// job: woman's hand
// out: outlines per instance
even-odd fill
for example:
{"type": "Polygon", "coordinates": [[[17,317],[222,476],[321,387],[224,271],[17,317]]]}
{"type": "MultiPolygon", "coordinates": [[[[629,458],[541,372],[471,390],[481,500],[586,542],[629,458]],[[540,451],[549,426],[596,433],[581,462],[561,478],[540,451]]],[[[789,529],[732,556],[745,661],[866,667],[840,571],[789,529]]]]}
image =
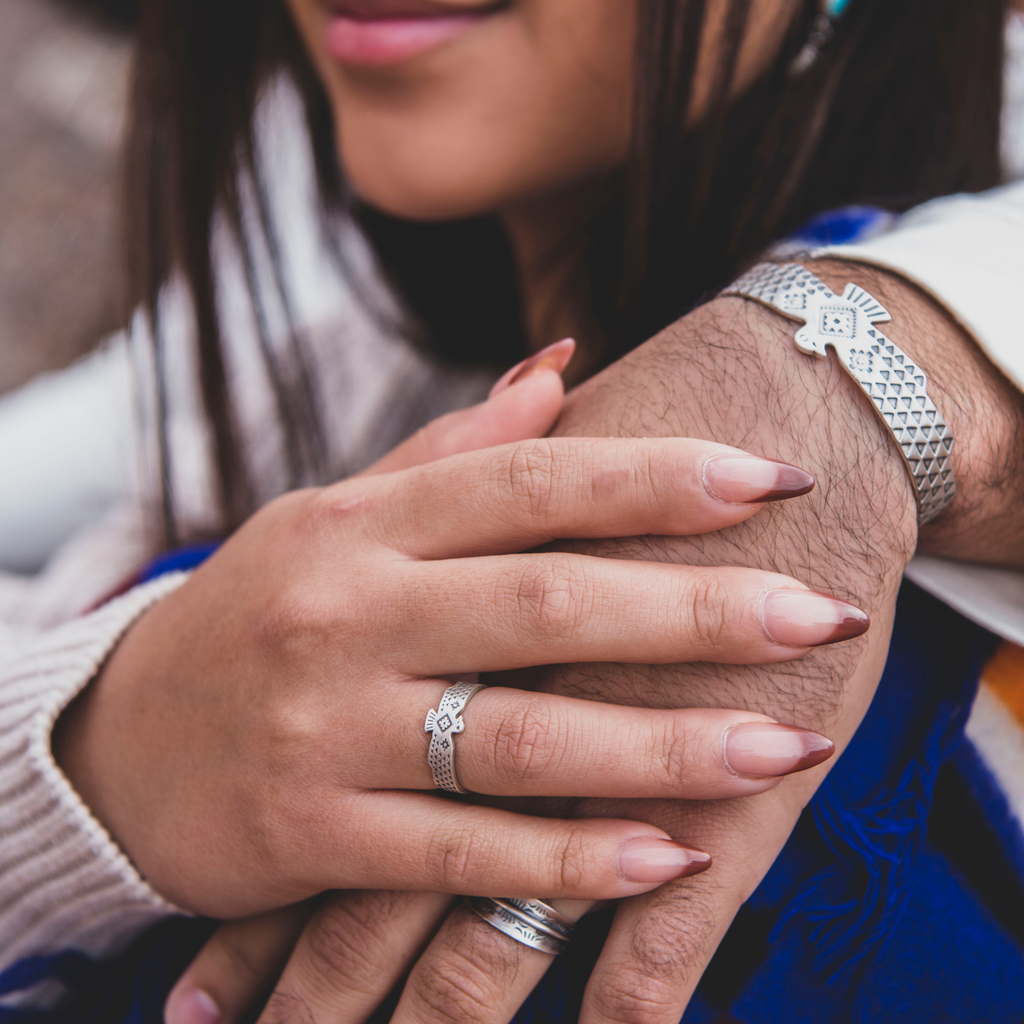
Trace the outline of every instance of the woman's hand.
{"type": "MultiPolygon", "coordinates": [[[[189,911],[237,918],[333,888],[383,888],[595,898],[631,895],[687,871],[693,856],[647,825],[602,819],[558,823],[454,802],[415,790],[433,790],[422,722],[453,676],[551,663],[724,661],[746,663],[787,660],[867,625],[860,612],[777,574],[743,569],[700,569],[558,553],[517,553],[558,538],[704,532],[748,518],[757,507],[722,500],[704,482],[737,472],[788,472],[732,449],[699,441],[565,439],[526,442],[453,457],[415,469],[290,494],[260,511],[178,590],[157,605],[131,630],[86,695],[63,737],[62,759],[76,788],[158,892],[189,911]]],[[[727,735],[739,737],[759,716],[718,710],[637,710],[491,687],[473,698],[458,745],[459,778],[471,792],[515,796],[728,797],[763,791],[775,781],[729,760],[727,735]]],[[[793,770],[820,738],[773,727],[793,748],[784,770],[793,770]]]]}
{"type": "MultiPolygon", "coordinates": [[[[314,913],[312,905],[300,905],[222,926],[180,980],[167,1003],[167,1021],[172,1024],[238,1020],[288,963],[267,1012],[288,1019],[292,1008],[300,1006],[333,1019],[360,1020],[374,1008],[405,971],[444,917],[451,898],[439,895],[370,891],[338,893],[314,913]]],[[[507,401],[496,416],[493,402],[443,418],[394,451],[368,473],[399,469],[473,447],[483,435],[497,442],[525,426],[524,409],[544,406],[535,396],[507,401]],[[481,418],[490,415],[488,427],[481,429],[481,418]]],[[[450,918],[434,943],[439,955],[450,955],[450,934],[460,917],[450,918]]],[[[523,984],[514,987],[528,992],[533,972],[523,963],[523,984]]],[[[563,903],[563,910],[576,917],[587,905],[563,903]]],[[[561,405],[560,401],[548,403],[552,423],[561,405]]],[[[542,972],[549,959],[539,954],[533,957],[542,972]]],[[[428,955],[416,968],[419,972],[431,962],[428,955]]],[[[512,389],[523,397],[526,387],[512,389]]]]}

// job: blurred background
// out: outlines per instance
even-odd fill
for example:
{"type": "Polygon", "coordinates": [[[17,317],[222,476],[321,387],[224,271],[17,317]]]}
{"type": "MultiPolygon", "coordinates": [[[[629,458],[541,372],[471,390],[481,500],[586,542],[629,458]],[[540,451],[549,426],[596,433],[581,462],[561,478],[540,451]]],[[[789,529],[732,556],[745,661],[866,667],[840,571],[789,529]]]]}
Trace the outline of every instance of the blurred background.
{"type": "Polygon", "coordinates": [[[119,148],[126,112],[135,0],[0,0],[0,394],[14,388],[42,370],[66,366],[124,321],[119,212],[120,168],[119,148]]]}

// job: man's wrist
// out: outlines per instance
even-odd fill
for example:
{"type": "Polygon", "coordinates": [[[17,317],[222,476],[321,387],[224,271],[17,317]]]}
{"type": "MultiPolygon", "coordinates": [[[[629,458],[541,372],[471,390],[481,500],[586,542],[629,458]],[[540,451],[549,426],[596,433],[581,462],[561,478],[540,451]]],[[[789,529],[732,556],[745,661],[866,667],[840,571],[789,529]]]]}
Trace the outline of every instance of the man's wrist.
{"type": "MultiPolygon", "coordinates": [[[[632,557],[700,564],[740,564],[789,573],[813,587],[853,601],[884,621],[917,538],[916,501],[901,458],[862,391],[834,361],[810,359],[794,348],[792,322],[759,304],[736,298],[721,298],[708,303],[570,395],[557,432],[568,434],[704,437],[802,466],[817,477],[816,491],[797,500],[769,505],[748,523],[707,537],[617,541],[613,552],[632,557]]],[[[787,669],[783,708],[774,689],[753,678],[778,672],[770,668],[689,668],[681,673],[650,672],[650,677],[674,678],[663,699],[676,706],[682,688],[696,704],[707,698],[719,706],[745,706],[807,727],[828,728],[841,715],[845,688],[839,681],[850,674],[864,647],[860,641],[804,658],[798,679],[787,669]]],[[[632,703],[631,683],[635,670],[601,669],[604,697],[632,703]]],[[[585,546],[609,554],[607,545],[585,546]]],[[[661,700],[649,685],[647,699],[661,700]]],[[[575,689],[584,686],[579,671],[575,689]]]]}
{"type": "Polygon", "coordinates": [[[832,260],[804,262],[806,267],[839,292],[850,280],[869,291],[893,314],[892,322],[885,325],[885,333],[917,361],[928,377],[929,394],[941,410],[956,440],[951,459],[959,491],[942,515],[922,529],[919,544],[921,551],[962,559],[1024,566],[1024,524],[1019,501],[1019,482],[1024,474],[1024,401],[1018,389],[1001,374],[949,312],[913,284],[891,271],[865,264],[832,260]]]}

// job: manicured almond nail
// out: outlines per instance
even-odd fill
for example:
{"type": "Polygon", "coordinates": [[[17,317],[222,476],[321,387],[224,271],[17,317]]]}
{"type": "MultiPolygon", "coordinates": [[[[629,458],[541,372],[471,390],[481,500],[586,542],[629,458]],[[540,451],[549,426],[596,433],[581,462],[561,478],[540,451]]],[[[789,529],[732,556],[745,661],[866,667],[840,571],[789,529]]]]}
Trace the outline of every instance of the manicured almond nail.
{"type": "Polygon", "coordinates": [[[756,503],[789,498],[805,494],[812,490],[815,484],[814,478],[802,469],[779,461],[750,456],[724,454],[707,459],[703,472],[705,485],[711,494],[721,500],[732,503],[756,503]]]}
{"type": "Polygon", "coordinates": [[[811,731],[779,724],[751,722],[732,727],[725,733],[724,754],[727,767],[737,776],[756,779],[783,776],[804,770],[819,764],[831,757],[835,749],[833,742],[826,737],[811,731]]]}
{"type": "Polygon", "coordinates": [[[652,837],[630,840],[621,847],[618,860],[619,873],[628,881],[640,883],[660,883],[698,873],[707,869],[712,864],[710,855],[681,845],[671,841],[652,837]]]}
{"type": "Polygon", "coordinates": [[[766,593],[762,602],[762,622],[767,635],[777,643],[792,647],[819,646],[846,640],[862,635],[870,626],[870,617],[856,606],[821,593],[795,589],[779,589],[766,593]]]}
{"type": "Polygon", "coordinates": [[[198,989],[194,989],[175,998],[166,1015],[166,1024],[220,1024],[222,1019],[219,1009],[211,996],[204,991],[198,989]]]}
{"type": "Polygon", "coordinates": [[[567,338],[548,346],[510,369],[495,384],[488,395],[491,399],[514,384],[519,382],[534,374],[549,370],[562,373],[572,358],[576,344],[573,339],[567,338]]]}

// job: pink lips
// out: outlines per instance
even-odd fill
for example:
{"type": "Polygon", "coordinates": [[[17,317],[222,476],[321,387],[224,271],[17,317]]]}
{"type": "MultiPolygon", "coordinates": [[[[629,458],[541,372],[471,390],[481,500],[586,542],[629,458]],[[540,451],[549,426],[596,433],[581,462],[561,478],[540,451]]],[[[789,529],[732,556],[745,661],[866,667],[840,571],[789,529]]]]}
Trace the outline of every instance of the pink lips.
{"type": "Polygon", "coordinates": [[[495,11],[495,5],[470,9],[461,9],[426,0],[335,0],[326,40],[328,52],[338,61],[347,64],[380,67],[402,62],[434,48],[460,35],[495,11]]]}

